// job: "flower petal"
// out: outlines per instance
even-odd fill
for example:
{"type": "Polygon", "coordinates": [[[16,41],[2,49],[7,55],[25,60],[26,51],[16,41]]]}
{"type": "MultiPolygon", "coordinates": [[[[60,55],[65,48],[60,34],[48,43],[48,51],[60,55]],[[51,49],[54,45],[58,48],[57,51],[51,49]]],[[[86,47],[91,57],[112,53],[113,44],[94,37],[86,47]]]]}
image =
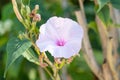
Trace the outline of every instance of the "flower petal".
{"type": "Polygon", "coordinates": [[[83,40],[78,41],[76,38],[76,40],[72,40],[67,43],[65,44],[67,45],[60,47],[62,46],[54,46],[54,48],[53,48],[49,50],[48,50],[51,54],[53,56],[56,58],[70,58],[70,57],[75,55],[79,53],[79,51],[81,48],[81,41],[83,40]]]}
{"type": "Polygon", "coordinates": [[[57,46],[56,48],[55,46],[53,50],[49,50],[49,51],[53,57],[54,56],[56,58],[69,58],[71,56],[67,55],[69,50],[67,50],[67,47],[61,47],[57,46]]]}
{"type": "Polygon", "coordinates": [[[56,58],[70,58],[70,57],[75,55],[75,53],[73,53],[73,49],[70,49],[70,47],[65,46],[63,47],[54,47],[53,49],[49,50],[48,50],[51,54],[53,56],[56,58]]]}
{"type": "Polygon", "coordinates": [[[56,40],[54,39],[59,38],[59,36],[56,31],[54,28],[52,28],[54,27],[49,24],[43,24],[40,28],[40,34],[42,34],[48,38],[51,39],[56,40]]]}
{"type": "Polygon", "coordinates": [[[54,17],[53,17],[49,19],[46,24],[48,24],[48,26],[51,26],[51,27],[49,27],[49,31],[50,29],[51,28],[51,30],[53,26],[54,29],[55,30],[50,32],[54,34],[56,33],[60,38],[68,40],[72,38],[70,37],[78,37],[82,38],[83,36],[83,30],[81,26],[76,22],[68,18],[54,17]]]}
{"type": "Polygon", "coordinates": [[[66,35],[68,36],[67,39],[70,40],[72,39],[70,38],[81,38],[82,40],[83,34],[83,29],[82,28],[78,23],[67,18],[66,19],[65,26],[66,24],[69,28],[70,29],[66,29],[66,33],[67,31],[66,35]]]}
{"type": "Polygon", "coordinates": [[[36,41],[36,43],[41,52],[47,51],[48,50],[50,46],[54,45],[55,44],[51,41],[47,41],[43,42],[39,41],[36,41]]]}
{"type": "Polygon", "coordinates": [[[43,53],[43,51],[47,51],[49,47],[49,46],[54,45],[55,45],[55,44],[54,40],[50,39],[49,37],[44,34],[40,34],[42,35],[39,35],[39,38],[36,42],[36,44],[39,48],[41,52],[42,51],[43,53]]]}
{"type": "Polygon", "coordinates": [[[79,39],[75,38],[77,39],[72,39],[72,40],[67,42],[65,45],[65,46],[69,48],[70,51],[71,49],[71,53],[74,54],[78,54],[79,50],[81,49],[82,41],[82,40],[78,38],[79,39]]]}

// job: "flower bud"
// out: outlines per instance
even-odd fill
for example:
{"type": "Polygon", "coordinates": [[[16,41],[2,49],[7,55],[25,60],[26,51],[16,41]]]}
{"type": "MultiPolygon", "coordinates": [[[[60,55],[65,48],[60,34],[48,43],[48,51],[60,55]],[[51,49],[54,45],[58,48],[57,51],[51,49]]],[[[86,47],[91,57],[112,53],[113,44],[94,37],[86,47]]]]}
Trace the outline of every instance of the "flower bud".
{"type": "Polygon", "coordinates": [[[35,8],[33,9],[31,14],[36,14],[39,9],[39,5],[35,5],[35,8]]]}
{"type": "Polygon", "coordinates": [[[34,18],[33,16],[33,21],[40,21],[41,19],[41,15],[39,14],[35,14],[34,18]]]}
{"type": "Polygon", "coordinates": [[[39,5],[35,5],[35,10],[39,10],[39,5]]]}
{"type": "Polygon", "coordinates": [[[27,15],[28,15],[32,12],[31,11],[29,6],[26,6],[27,15]]]}

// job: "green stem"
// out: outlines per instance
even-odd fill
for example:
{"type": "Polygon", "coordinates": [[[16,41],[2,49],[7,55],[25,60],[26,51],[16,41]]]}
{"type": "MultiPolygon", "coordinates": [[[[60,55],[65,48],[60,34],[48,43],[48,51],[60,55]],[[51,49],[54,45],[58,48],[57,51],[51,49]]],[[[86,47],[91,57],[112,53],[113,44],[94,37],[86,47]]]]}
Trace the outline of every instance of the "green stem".
{"type": "Polygon", "coordinates": [[[54,76],[54,80],[60,80],[60,77],[58,73],[59,69],[54,66],[53,68],[54,76]]]}
{"type": "Polygon", "coordinates": [[[47,68],[44,68],[47,73],[48,73],[52,80],[54,80],[54,78],[50,72],[47,68]]]}
{"type": "Polygon", "coordinates": [[[58,70],[59,69],[56,69],[55,74],[55,80],[57,80],[58,70]]]}
{"type": "Polygon", "coordinates": [[[46,58],[44,58],[45,62],[49,64],[51,68],[53,68],[53,64],[46,58]]]}
{"type": "Polygon", "coordinates": [[[38,55],[40,55],[40,52],[38,48],[32,40],[32,45],[33,45],[38,55]]]}

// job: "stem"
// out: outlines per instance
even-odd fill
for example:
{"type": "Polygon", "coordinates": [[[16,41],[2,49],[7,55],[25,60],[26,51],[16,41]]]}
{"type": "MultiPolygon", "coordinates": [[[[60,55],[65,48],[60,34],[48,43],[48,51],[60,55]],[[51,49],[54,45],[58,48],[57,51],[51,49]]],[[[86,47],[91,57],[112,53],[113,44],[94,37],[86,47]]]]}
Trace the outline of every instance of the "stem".
{"type": "Polygon", "coordinates": [[[38,68],[39,72],[39,74],[41,78],[41,80],[47,80],[45,73],[45,71],[43,70],[44,69],[39,66],[39,70],[38,68]]]}
{"type": "Polygon", "coordinates": [[[55,80],[57,80],[58,69],[56,69],[55,74],[55,80]]]}
{"type": "Polygon", "coordinates": [[[60,80],[60,77],[58,73],[59,69],[58,70],[55,66],[55,68],[53,68],[54,76],[54,80],[60,80]]]}
{"type": "Polygon", "coordinates": [[[16,0],[12,0],[13,8],[14,11],[17,17],[20,22],[23,22],[23,19],[21,15],[18,10],[18,6],[17,5],[16,0]]]}
{"type": "Polygon", "coordinates": [[[79,0],[79,4],[81,11],[83,19],[82,17],[82,20],[84,20],[85,27],[87,25],[86,16],[85,15],[84,6],[83,2],[84,4],[84,0],[79,0]]]}
{"type": "Polygon", "coordinates": [[[79,25],[80,23],[83,28],[85,33],[84,34],[83,42],[83,46],[82,50],[86,53],[83,54],[86,61],[93,72],[100,80],[105,80],[103,78],[102,71],[95,58],[93,53],[93,49],[92,48],[89,40],[87,28],[85,23],[87,23],[83,21],[83,16],[81,11],[76,11],[75,14],[77,19],[79,23],[79,25]]]}
{"type": "Polygon", "coordinates": [[[54,78],[50,72],[47,68],[44,68],[44,70],[48,73],[52,80],[54,80],[54,78]]]}
{"type": "Polygon", "coordinates": [[[96,15],[96,21],[98,29],[99,34],[100,36],[102,47],[104,58],[106,58],[106,51],[107,41],[108,31],[107,33],[107,28],[104,24],[100,19],[99,16],[96,15]]]}
{"type": "MultiPolygon", "coordinates": [[[[27,39],[31,40],[33,46],[34,46],[35,50],[39,56],[40,54],[40,53],[39,49],[34,42],[33,37],[34,37],[33,34],[34,33],[36,33],[35,29],[36,27],[36,22],[28,23],[30,22],[24,22],[24,21],[18,9],[18,7],[16,1],[17,0],[12,0],[13,8],[14,11],[19,21],[24,25],[26,29],[28,29],[29,33],[28,31],[27,38],[27,39]],[[29,32],[29,30],[28,28],[30,28],[31,28],[29,32]],[[30,24],[32,25],[29,25],[30,24]]],[[[58,77],[58,72],[57,70],[55,79],[54,78],[49,70],[45,67],[44,70],[48,73],[52,80],[56,80],[60,80],[58,77]]],[[[47,59],[45,59],[46,62],[52,67],[53,67],[51,62],[47,59]]],[[[35,35],[36,35],[37,34],[35,34],[35,35]]],[[[36,36],[36,38],[37,38],[37,37],[36,36]]]]}
{"type": "Polygon", "coordinates": [[[48,63],[52,68],[53,66],[53,64],[46,58],[44,58],[45,62],[48,63]]]}
{"type": "Polygon", "coordinates": [[[113,40],[112,37],[108,39],[107,44],[107,60],[109,64],[111,70],[114,80],[119,80],[119,77],[114,65],[113,58],[112,49],[113,51],[112,46],[113,41],[111,40],[113,40]]]}
{"type": "Polygon", "coordinates": [[[32,40],[32,45],[33,45],[38,55],[40,55],[40,52],[38,48],[32,40]]]}

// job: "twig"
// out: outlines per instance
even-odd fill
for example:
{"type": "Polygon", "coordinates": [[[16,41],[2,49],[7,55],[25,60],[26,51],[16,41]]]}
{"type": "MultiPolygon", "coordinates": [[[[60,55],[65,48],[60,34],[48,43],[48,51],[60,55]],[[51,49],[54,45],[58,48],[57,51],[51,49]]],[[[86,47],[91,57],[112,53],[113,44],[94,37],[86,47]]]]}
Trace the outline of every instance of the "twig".
{"type": "Polygon", "coordinates": [[[47,68],[44,68],[44,69],[49,75],[52,79],[53,80],[54,80],[54,78],[47,68]]]}
{"type": "Polygon", "coordinates": [[[113,80],[113,78],[108,64],[106,60],[106,58],[103,64],[102,63],[103,74],[104,80],[113,80]]]}
{"type": "Polygon", "coordinates": [[[89,39],[88,34],[86,27],[84,23],[85,23],[83,20],[82,14],[81,11],[76,11],[75,14],[80,25],[83,27],[84,31],[83,45],[83,51],[86,53],[83,54],[85,58],[86,61],[93,72],[100,80],[103,80],[102,72],[100,68],[97,63],[93,54],[93,51],[91,47],[89,39]]]}
{"type": "Polygon", "coordinates": [[[106,26],[104,24],[96,14],[96,21],[99,33],[101,41],[102,47],[104,58],[106,58],[106,50],[107,42],[107,38],[108,34],[106,26]]]}
{"type": "Polygon", "coordinates": [[[79,0],[79,3],[82,15],[83,19],[81,20],[84,20],[84,24],[86,27],[87,23],[85,14],[84,7],[84,3],[83,5],[84,0],[79,0]]]}
{"type": "Polygon", "coordinates": [[[109,37],[108,41],[107,42],[107,60],[109,64],[111,70],[114,80],[119,80],[118,73],[116,71],[115,66],[113,62],[113,58],[112,51],[113,50],[112,47],[112,42],[113,44],[112,39],[113,41],[112,37],[109,37]]]}
{"type": "MultiPolygon", "coordinates": [[[[85,17],[84,6],[83,4],[84,0],[79,0],[79,3],[80,7],[83,17],[84,21],[86,18],[85,17]]],[[[86,21],[85,20],[85,22],[86,22],[86,21]]]]}
{"type": "Polygon", "coordinates": [[[108,33],[107,28],[96,14],[96,21],[99,33],[101,41],[102,47],[104,58],[104,63],[102,65],[103,72],[103,76],[105,80],[112,80],[112,75],[109,65],[108,61],[106,60],[107,54],[107,41],[108,33]]]}
{"type": "MultiPolygon", "coordinates": [[[[119,61],[119,55],[117,49],[118,51],[119,42],[119,38],[118,40],[119,36],[118,38],[119,34],[119,29],[113,25],[110,25],[110,34],[112,34],[113,38],[113,52],[114,56],[113,54],[114,58],[114,63],[117,65],[119,61]]],[[[113,24],[119,24],[120,22],[120,14],[119,16],[120,12],[120,11],[112,7],[113,6],[109,4],[110,11],[110,15],[113,21],[113,24]]]]}

